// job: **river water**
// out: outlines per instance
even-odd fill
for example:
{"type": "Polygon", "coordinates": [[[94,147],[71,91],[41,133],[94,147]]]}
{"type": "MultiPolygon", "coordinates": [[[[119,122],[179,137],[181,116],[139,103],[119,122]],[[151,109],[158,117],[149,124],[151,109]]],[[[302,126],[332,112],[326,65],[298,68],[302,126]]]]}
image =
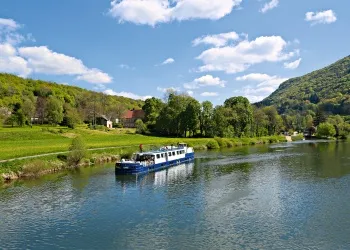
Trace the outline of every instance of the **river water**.
{"type": "Polygon", "coordinates": [[[198,152],[194,163],[175,167],[162,171],[142,176],[115,176],[112,164],[99,167],[92,167],[50,175],[36,180],[19,181],[0,188],[0,249],[188,249],[350,249],[350,143],[340,142],[304,142],[237,148],[233,150],[221,151],[198,152]]]}

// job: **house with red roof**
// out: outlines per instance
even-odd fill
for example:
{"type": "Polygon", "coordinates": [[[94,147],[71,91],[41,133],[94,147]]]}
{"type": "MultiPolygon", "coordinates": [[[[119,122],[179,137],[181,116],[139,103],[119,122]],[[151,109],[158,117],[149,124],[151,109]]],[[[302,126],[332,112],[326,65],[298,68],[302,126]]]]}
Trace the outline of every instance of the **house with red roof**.
{"type": "Polygon", "coordinates": [[[142,110],[138,110],[132,109],[134,110],[127,110],[122,116],[120,120],[123,125],[123,127],[128,128],[133,128],[137,127],[135,125],[136,120],[141,119],[141,120],[145,118],[145,112],[142,110]]]}

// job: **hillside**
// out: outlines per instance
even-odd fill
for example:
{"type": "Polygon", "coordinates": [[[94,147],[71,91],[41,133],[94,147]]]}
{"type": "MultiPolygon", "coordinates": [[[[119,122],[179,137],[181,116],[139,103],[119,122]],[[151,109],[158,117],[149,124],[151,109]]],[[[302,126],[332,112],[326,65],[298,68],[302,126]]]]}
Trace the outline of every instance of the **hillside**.
{"type": "MultiPolygon", "coordinates": [[[[26,79],[9,74],[0,73],[0,120],[6,121],[10,123],[22,124],[30,119],[30,117],[40,117],[44,120],[54,117],[57,112],[65,114],[69,114],[76,119],[88,121],[91,120],[92,111],[96,114],[108,114],[112,118],[117,113],[127,109],[137,108],[141,108],[144,102],[140,100],[135,100],[118,96],[108,96],[102,93],[90,91],[82,88],[38,80],[26,79]],[[14,115],[12,121],[7,115],[12,113],[14,115]],[[50,109],[54,111],[50,115],[50,109]]],[[[59,122],[63,119],[58,119],[59,122]]]]}
{"type": "Polygon", "coordinates": [[[277,107],[279,112],[284,113],[294,111],[316,110],[318,107],[326,112],[334,114],[350,115],[350,55],[333,64],[320,70],[315,71],[304,76],[291,79],[281,84],[277,90],[257,105],[269,106],[273,105],[277,107]]]}

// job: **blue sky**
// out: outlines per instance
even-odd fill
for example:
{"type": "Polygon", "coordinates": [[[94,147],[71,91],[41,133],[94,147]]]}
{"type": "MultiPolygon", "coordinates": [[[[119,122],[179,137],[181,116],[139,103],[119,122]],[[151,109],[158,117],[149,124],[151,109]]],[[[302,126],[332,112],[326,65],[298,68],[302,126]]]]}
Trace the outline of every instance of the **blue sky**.
{"type": "Polygon", "coordinates": [[[216,104],[220,104],[229,97],[240,95],[245,96],[253,102],[258,101],[270,94],[280,83],[289,78],[302,75],[325,66],[349,55],[350,34],[349,30],[350,18],[347,12],[350,8],[350,1],[318,0],[301,1],[273,0],[138,0],[97,0],[54,1],[0,0],[0,72],[7,72],[30,78],[48,80],[103,92],[113,95],[120,95],[136,98],[145,98],[149,96],[163,97],[166,89],[171,88],[190,94],[200,101],[209,100],[216,104]]]}

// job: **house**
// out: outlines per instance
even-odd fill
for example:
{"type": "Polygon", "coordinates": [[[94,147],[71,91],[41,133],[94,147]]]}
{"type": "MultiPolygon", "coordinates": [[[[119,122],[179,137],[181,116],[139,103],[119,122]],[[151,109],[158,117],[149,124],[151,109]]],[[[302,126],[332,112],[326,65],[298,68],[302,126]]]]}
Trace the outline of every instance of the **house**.
{"type": "Polygon", "coordinates": [[[112,125],[112,121],[109,120],[106,116],[102,115],[97,117],[96,118],[96,123],[97,125],[101,125],[105,126],[109,128],[110,128],[114,127],[112,125]]]}
{"type": "Polygon", "coordinates": [[[122,116],[120,120],[124,127],[129,128],[133,128],[137,127],[135,125],[136,120],[141,119],[141,120],[144,119],[145,115],[145,112],[142,110],[137,110],[133,109],[131,110],[127,110],[122,116]]]}

